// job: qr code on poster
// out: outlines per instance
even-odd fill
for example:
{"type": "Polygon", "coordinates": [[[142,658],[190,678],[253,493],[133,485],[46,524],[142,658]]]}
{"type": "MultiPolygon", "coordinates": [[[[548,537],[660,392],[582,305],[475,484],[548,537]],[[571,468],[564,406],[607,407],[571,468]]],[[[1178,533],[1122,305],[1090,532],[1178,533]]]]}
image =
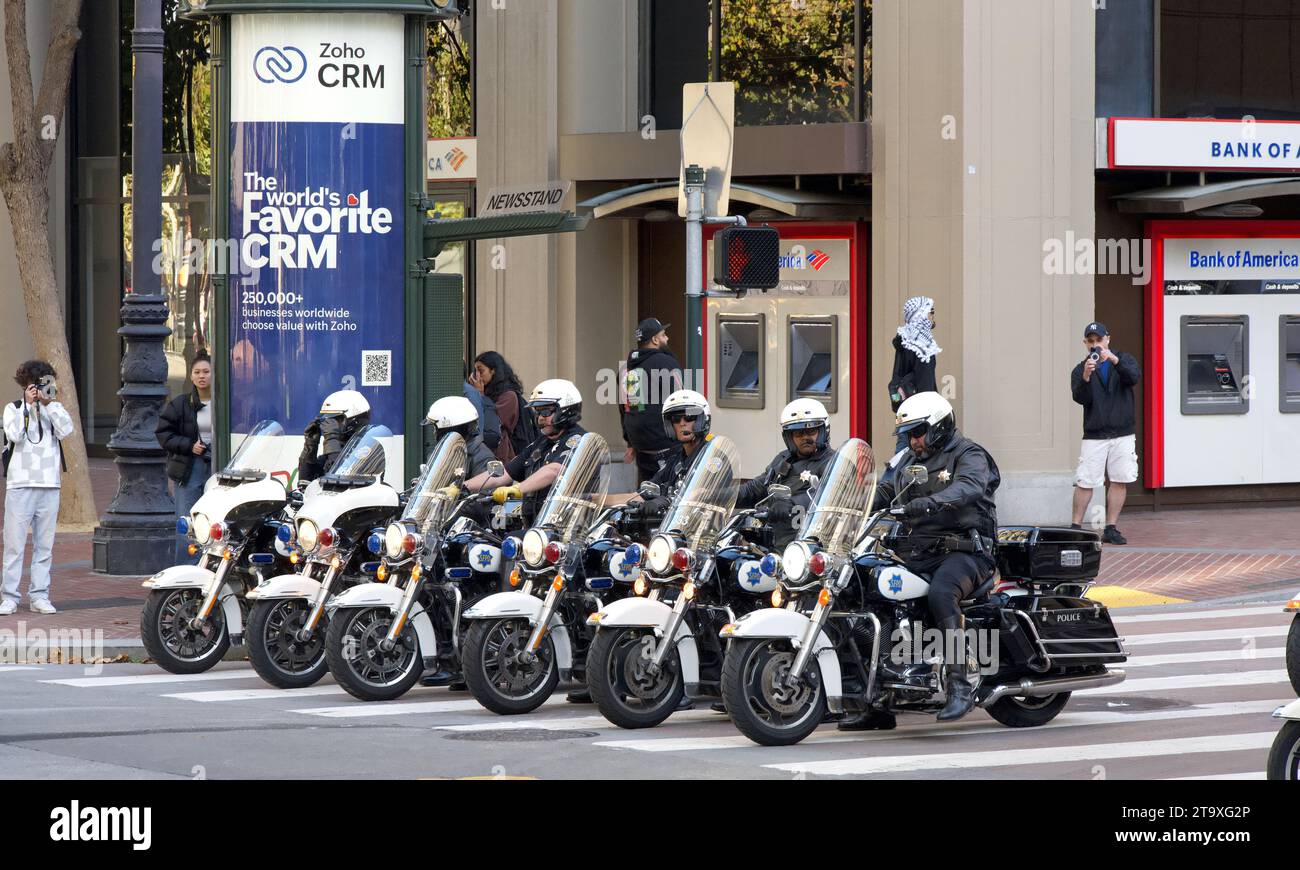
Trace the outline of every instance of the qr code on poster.
{"type": "Polygon", "coordinates": [[[362,350],[362,374],[361,385],[367,387],[391,386],[391,351],[362,350]]]}

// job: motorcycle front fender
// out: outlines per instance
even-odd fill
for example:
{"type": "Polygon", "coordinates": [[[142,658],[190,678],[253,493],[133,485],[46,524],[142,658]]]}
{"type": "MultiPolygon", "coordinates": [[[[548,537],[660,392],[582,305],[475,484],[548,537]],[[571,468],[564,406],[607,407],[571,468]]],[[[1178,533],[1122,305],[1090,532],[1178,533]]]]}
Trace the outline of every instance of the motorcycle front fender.
{"type": "MultiPolygon", "coordinates": [[[[611,603],[598,613],[589,617],[588,624],[595,624],[599,630],[621,628],[653,628],[657,637],[662,637],[672,616],[672,608],[663,602],[637,597],[617,600],[611,603]]],[[[696,641],[684,619],[679,626],[675,640],[684,683],[687,687],[688,694],[692,693],[692,687],[699,687],[699,659],[696,641]]]]}
{"type": "MultiPolygon", "coordinates": [[[[808,616],[792,610],[777,608],[767,608],[749,612],[736,621],[722,636],[726,638],[747,639],[787,639],[796,647],[801,643],[811,622],[808,616]]],[[[843,712],[843,697],[842,674],[836,649],[824,630],[819,632],[813,646],[813,651],[826,692],[828,708],[833,712],[843,712]]]]}
{"type": "Polygon", "coordinates": [[[314,600],[321,587],[321,582],[299,574],[285,574],[273,578],[247,593],[246,597],[251,601],[298,599],[314,600]]]}
{"type": "MultiPolygon", "coordinates": [[[[526,618],[531,626],[536,625],[543,607],[543,599],[515,591],[508,591],[487,596],[462,613],[462,618],[468,620],[485,620],[489,619],[526,618]]],[[[572,645],[568,630],[556,612],[549,621],[547,633],[551,636],[556,655],[557,664],[562,677],[567,678],[572,669],[572,645]]]]}
{"type": "Polygon", "coordinates": [[[1274,718],[1285,719],[1300,721],[1300,697],[1294,701],[1275,710],[1272,715],[1274,718]]]}
{"type": "Polygon", "coordinates": [[[193,565],[179,565],[164,569],[151,577],[142,584],[146,588],[154,590],[196,588],[206,588],[215,575],[214,571],[206,569],[193,565]]]}

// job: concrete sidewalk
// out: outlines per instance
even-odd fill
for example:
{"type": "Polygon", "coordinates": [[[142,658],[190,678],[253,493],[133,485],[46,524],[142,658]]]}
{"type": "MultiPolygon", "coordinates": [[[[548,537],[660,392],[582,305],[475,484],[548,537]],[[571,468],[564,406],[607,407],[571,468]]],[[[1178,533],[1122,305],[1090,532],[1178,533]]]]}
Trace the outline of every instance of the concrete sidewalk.
{"type": "MultiPolygon", "coordinates": [[[[1275,594],[1282,601],[1300,586],[1300,508],[1269,508],[1213,511],[1183,511],[1124,515],[1120,525],[1130,545],[1105,547],[1101,572],[1093,596],[1114,607],[1210,600],[1250,594],[1275,594]]],[[[28,611],[25,597],[18,613],[0,619],[0,645],[15,633],[26,637],[84,639],[88,646],[102,641],[101,655],[112,657],[123,652],[140,657],[139,614],[147,592],[140,585],[144,577],[110,577],[91,573],[91,533],[57,535],[50,597],[60,612],[45,617],[28,611]]],[[[111,460],[91,460],[97,506],[103,512],[116,491],[116,472],[111,460]]]]}

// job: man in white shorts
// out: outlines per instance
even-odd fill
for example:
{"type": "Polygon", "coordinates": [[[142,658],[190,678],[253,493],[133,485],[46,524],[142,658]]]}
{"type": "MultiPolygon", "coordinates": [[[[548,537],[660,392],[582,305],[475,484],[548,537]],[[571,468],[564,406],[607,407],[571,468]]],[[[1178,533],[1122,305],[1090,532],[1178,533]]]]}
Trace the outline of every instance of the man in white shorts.
{"type": "Polygon", "coordinates": [[[1106,523],[1102,539],[1107,544],[1127,544],[1116,525],[1127,495],[1127,484],[1137,481],[1138,471],[1135,437],[1135,404],[1133,388],[1142,379],[1139,364],[1131,354],[1113,352],[1110,348],[1111,336],[1104,324],[1094,321],[1085,328],[1084,342],[1087,355],[1072,371],[1071,382],[1073,399],[1084,407],[1084,434],[1075,479],[1072,520],[1072,528],[1081,528],[1085,513],[1096,488],[1109,479],[1106,495],[1106,523]]]}

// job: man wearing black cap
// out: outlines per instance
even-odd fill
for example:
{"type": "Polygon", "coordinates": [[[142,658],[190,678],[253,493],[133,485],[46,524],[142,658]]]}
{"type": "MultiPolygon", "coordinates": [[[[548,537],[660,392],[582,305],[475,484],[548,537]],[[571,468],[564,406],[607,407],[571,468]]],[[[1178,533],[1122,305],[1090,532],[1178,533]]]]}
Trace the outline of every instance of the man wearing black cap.
{"type": "Polygon", "coordinates": [[[1141,380],[1141,370],[1135,358],[1129,353],[1116,354],[1110,350],[1111,335],[1104,324],[1094,321],[1085,327],[1084,340],[1087,356],[1073,370],[1071,380],[1073,399],[1084,407],[1084,435],[1076,474],[1073,504],[1073,528],[1080,528],[1095,488],[1109,480],[1106,496],[1106,524],[1102,539],[1106,544],[1127,544],[1115,524],[1126,500],[1127,484],[1137,481],[1138,467],[1135,439],[1135,406],[1133,388],[1141,380]]]}
{"type": "Polygon", "coordinates": [[[623,436],[627,446],[625,462],[637,461],[638,485],[656,474],[662,460],[676,445],[665,433],[662,418],[662,403],[669,395],[682,387],[682,376],[679,362],[668,349],[668,324],[662,324],[657,318],[649,317],[639,323],[634,334],[638,346],[628,356],[623,374],[620,409],[623,436]]]}

